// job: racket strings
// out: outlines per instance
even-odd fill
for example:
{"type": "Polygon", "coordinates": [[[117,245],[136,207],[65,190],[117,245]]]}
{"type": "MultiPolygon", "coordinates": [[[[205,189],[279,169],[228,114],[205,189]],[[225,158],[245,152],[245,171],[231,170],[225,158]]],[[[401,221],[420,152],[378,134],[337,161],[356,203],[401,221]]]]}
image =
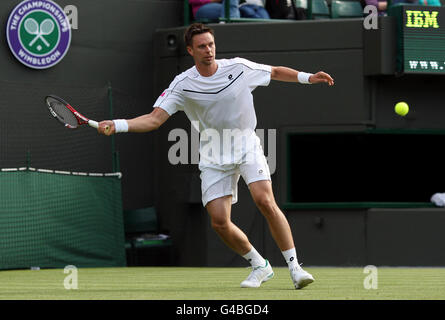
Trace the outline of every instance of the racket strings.
{"type": "Polygon", "coordinates": [[[48,98],[47,101],[48,105],[54,113],[53,114],[59,121],[75,129],[78,125],[78,121],[74,114],[66,107],[66,105],[52,98],[48,98]]]}

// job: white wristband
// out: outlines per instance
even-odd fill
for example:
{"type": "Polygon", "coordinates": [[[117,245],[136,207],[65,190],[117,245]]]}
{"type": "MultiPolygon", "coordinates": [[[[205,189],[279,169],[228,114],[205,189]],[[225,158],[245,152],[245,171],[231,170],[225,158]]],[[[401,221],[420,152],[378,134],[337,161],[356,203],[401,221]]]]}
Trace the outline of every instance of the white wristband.
{"type": "Polygon", "coordinates": [[[304,84],[312,84],[309,81],[310,76],[314,74],[310,73],[308,73],[300,71],[299,71],[297,76],[298,80],[299,83],[304,84]]]}
{"type": "Polygon", "coordinates": [[[116,119],[118,120],[113,120],[115,128],[115,133],[128,132],[128,122],[124,119],[116,119]]]}

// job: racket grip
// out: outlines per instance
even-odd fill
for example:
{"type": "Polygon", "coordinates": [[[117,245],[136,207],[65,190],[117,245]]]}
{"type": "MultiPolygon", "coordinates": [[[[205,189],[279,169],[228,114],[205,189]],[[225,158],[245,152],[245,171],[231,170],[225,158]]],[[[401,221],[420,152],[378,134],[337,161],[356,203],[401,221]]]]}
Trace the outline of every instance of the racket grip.
{"type": "Polygon", "coordinates": [[[92,127],[97,129],[98,127],[98,122],[91,120],[88,121],[88,125],[90,125],[92,127]]]}

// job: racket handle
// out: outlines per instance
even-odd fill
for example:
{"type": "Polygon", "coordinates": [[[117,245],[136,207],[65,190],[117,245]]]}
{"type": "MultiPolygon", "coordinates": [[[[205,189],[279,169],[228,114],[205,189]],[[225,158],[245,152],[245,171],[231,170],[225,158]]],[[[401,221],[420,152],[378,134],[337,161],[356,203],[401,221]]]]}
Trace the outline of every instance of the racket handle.
{"type": "MultiPolygon", "coordinates": [[[[93,120],[89,120],[88,123],[90,126],[97,129],[99,125],[97,124],[99,123],[93,120]]],[[[107,125],[105,128],[105,131],[107,134],[110,129],[110,126],[107,125]]]]}
{"type": "Polygon", "coordinates": [[[97,129],[98,127],[98,122],[91,120],[88,121],[88,125],[90,125],[92,127],[97,129]]]}

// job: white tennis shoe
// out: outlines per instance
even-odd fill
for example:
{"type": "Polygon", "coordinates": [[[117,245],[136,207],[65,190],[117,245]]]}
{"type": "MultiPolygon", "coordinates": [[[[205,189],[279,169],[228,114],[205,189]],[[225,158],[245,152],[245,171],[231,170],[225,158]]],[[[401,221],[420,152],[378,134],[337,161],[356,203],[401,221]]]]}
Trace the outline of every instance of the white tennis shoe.
{"type": "Polygon", "coordinates": [[[290,272],[291,277],[295,287],[295,289],[300,289],[308,285],[313,282],[314,282],[314,279],[312,275],[306,271],[301,268],[301,266],[297,265],[297,266],[291,269],[290,272]]]}
{"type": "Polygon", "coordinates": [[[265,266],[261,266],[253,267],[253,270],[246,279],[242,282],[241,283],[241,287],[244,288],[255,288],[260,287],[261,284],[271,279],[274,275],[274,273],[270,264],[267,259],[266,262],[265,266]]]}

